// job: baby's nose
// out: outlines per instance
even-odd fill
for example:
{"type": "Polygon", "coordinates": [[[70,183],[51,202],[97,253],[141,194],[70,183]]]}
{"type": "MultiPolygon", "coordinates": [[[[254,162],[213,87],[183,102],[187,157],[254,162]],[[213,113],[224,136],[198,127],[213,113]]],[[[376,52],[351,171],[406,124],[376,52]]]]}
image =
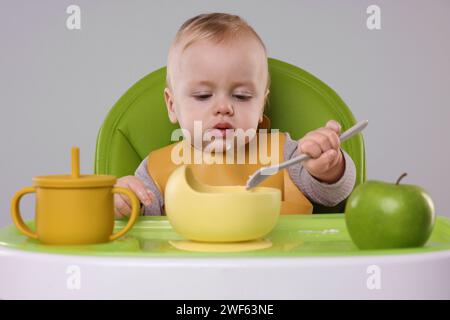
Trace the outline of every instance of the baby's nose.
{"type": "Polygon", "coordinates": [[[216,106],[216,113],[223,114],[232,114],[233,112],[233,107],[231,103],[229,102],[224,102],[226,101],[219,103],[216,106]]]}

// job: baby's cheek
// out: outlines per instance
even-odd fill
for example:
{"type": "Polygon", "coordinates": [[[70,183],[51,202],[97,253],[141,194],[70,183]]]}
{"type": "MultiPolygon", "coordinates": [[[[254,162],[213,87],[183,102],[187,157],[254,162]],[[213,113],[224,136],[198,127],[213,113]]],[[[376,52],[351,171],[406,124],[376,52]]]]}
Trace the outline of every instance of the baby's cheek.
{"type": "Polygon", "coordinates": [[[256,130],[258,127],[260,123],[259,122],[259,116],[257,115],[251,115],[253,116],[249,116],[245,119],[244,120],[242,126],[243,127],[247,130],[251,129],[256,130]]]}

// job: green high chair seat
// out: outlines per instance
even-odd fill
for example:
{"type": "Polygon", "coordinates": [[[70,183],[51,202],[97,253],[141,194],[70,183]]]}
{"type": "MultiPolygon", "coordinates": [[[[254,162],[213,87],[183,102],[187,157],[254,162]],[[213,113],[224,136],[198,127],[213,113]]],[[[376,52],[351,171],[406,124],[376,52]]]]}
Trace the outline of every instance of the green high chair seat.
{"type": "MultiPolygon", "coordinates": [[[[172,143],[171,138],[172,131],[179,127],[169,121],[163,93],[165,86],[166,68],[164,67],[151,73],[140,80],[129,89],[118,101],[109,112],[98,134],[96,148],[94,173],[119,176],[132,175],[140,163],[151,151],[172,143]]],[[[334,119],[340,122],[344,131],[356,123],[355,119],[350,110],[340,97],[327,85],[311,74],[297,67],[269,57],[269,69],[271,80],[269,100],[265,113],[271,119],[271,128],[276,128],[289,133],[293,139],[299,139],[307,132],[325,125],[328,120],[334,119]]],[[[356,136],[342,143],[342,147],[352,158],[356,167],[356,185],[365,181],[365,160],[364,145],[362,134],[356,136]]],[[[343,212],[346,200],[334,207],[325,207],[314,203],[314,213],[343,212]]]]}

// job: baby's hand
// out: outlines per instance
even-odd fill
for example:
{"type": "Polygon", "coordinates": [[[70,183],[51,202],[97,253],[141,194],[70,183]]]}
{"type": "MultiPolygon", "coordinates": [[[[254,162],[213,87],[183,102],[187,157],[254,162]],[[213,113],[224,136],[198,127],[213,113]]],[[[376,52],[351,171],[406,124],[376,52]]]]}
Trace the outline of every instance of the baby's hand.
{"type": "MultiPolygon", "coordinates": [[[[140,179],[135,176],[125,176],[118,179],[114,187],[122,187],[130,189],[134,192],[141,202],[146,206],[150,205],[155,199],[155,195],[151,191],[146,188],[144,184],[140,179]]],[[[131,212],[131,204],[130,200],[126,195],[122,194],[114,194],[114,209],[116,218],[121,218],[125,216],[129,216],[131,212]]]]}
{"type": "Polygon", "coordinates": [[[345,162],[340,147],[340,141],[339,137],[341,129],[340,125],[336,120],[331,120],[327,122],[326,126],[309,132],[302,138],[298,142],[297,154],[304,153],[308,154],[312,159],[303,162],[303,165],[312,176],[322,182],[331,183],[337,182],[343,175],[345,168],[345,162]]]}

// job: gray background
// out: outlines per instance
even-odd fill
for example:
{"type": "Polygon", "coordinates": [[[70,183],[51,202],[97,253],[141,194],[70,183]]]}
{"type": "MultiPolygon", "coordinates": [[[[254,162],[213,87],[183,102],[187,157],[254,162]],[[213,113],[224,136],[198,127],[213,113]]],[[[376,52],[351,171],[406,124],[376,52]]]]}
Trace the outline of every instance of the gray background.
{"type": "MultiPolygon", "coordinates": [[[[405,170],[410,174],[403,182],[422,186],[434,200],[438,214],[450,216],[449,174],[450,154],[450,18],[450,1],[156,1],[0,1],[0,88],[1,92],[0,141],[0,226],[11,223],[9,203],[14,191],[32,184],[32,176],[70,172],[70,147],[75,144],[81,148],[82,173],[92,173],[97,132],[110,107],[135,82],[148,73],[164,65],[169,44],[179,26],[188,18],[199,13],[218,11],[239,14],[253,26],[266,43],[269,55],[306,69],[331,86],[348,104],[357,119],[369,119],[370,124],[365,133],[368,179],[393,181],[405,170]],[[371,3],[381,6],[382,30],[369,31],[366,26],[366,9],[371,3]],[[71,31],[66,28],[66,7],[74,3],[81,7],[81,30],[71,31]]],[[[28,195],[21,204],[26,220],[33,216],[34,198],[28,195]]]]}

